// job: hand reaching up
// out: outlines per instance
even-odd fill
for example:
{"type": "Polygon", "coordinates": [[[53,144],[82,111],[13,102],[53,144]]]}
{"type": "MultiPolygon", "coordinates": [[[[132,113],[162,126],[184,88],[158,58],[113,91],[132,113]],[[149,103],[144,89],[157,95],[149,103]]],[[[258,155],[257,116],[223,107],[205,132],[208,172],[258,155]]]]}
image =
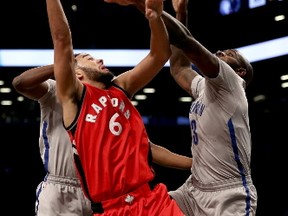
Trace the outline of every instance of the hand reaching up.
{"type": "Polygon", "coordinates": [[[172,0],[172,2],[173,8],[176,13],[184,13],[186,12],[189,1],[190,0],[172,0]]]}
{"type": "Polygon", "coordinates": [[[147,19],[154,19],[161,16],[161,15],[163,11],[163,0],[145,0],[145,15],[147,19]]]}

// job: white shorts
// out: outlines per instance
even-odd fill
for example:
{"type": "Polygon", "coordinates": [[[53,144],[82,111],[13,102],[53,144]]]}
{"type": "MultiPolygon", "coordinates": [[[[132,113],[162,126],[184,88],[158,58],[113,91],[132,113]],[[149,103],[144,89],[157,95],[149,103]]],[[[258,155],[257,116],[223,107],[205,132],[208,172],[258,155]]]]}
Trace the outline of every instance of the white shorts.
{"type": "Polygon", "coordinates": [[[247,181],[247,185],[243,186],[242,182],[238,180],[230,180],[220,185],[216,185],[209,187],[204,188],[195,183],[190,176],[183,185],[178,188],[177,190],[169,192],[170,195],[177,203],[186,216],[197,216],[201,215],[218,216],[256,216],[257,200],[257,192],[255,187],[252,183],[250,176],[247,181]]]}
{"type": "Polygon", "coordinates": [[[38,185],[36,192],[36,196],[35,215],[38,216],[72,216],[92,216],[91,204],[84,194],[80,186],[80,183],[78,179],[61,177],[49,175],[38,185]]]}

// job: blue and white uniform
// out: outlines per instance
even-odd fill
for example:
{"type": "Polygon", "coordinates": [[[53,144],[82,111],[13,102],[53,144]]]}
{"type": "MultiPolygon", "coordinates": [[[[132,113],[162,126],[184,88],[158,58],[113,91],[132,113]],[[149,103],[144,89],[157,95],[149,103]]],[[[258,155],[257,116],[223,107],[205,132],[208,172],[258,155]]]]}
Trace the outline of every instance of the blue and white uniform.
{"type": "Polygon", "coordinates": [[[48,92],[38,100],[41,110],[40,132],[39,141],[39,147],[42,160],[47,174],[42,182],[38,185],[36,193],[37,199],[36,198],[35,214],[38,216],[92,216],[91,204],[82,191],[74,162],[71,143],[68,134],[63,125],[62,116],[62,108],[56,96],[56,84],[54,80],[48,80],[48,92]]]}
{"type": "Polygon", "coordinates": [[[169,193],[177,202],[187,216],[202,216],[207,215],[212,216],[255,216],[257,205],[257,191],[253,184],[251,177],[250,163],[251,159],[251,138],[248,111],[248,104],[245,91],[245,81],[233,71],[231,67],[219,58],[219,72],[217,78],[212,78],[196,76],[191,83],[192,95],[194,99],[191,105],[189,115],[192,141],[191,152],[192,150],[193,164],[191,170],[191,174],[185,183],[178,189],[169,193]]]}

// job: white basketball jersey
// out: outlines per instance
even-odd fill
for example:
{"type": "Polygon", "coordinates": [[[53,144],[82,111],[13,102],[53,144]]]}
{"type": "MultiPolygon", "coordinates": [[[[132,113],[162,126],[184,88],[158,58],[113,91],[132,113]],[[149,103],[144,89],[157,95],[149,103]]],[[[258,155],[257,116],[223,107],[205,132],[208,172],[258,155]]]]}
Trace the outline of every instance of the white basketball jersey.
{"type": "Polygon", "coordinates": [[[75,178],[77,177],[72,151],[72,146],[68,134],[63,125],[62,116],[62,108],[56,96],[56,84],[54,80],[48,80],[47,82],[49,87],[48,91],[43,97],[39,99],[41,110],[40,132],[39,141],[39,145],[41,157],[45,168],[49,173],[58,176],[62,176],[75,178]]]}
{"type": "Polygon", "coordinates": [[[250,169],[251,139],[248,114],[248,105],[245,90],[245,82],[224,62],[219,59],[219,64],[220,70],[219,75],[215,78],[210,78],[198,76],[193,80],[191,85],[193,98],[195,98],[191,105],[189,115],[192,139],[192,145],[193,165],[191,169],[193,177],[200,183],[207,184],[233,178],[241,178],[246,175],[250,175],[250,169]]]}

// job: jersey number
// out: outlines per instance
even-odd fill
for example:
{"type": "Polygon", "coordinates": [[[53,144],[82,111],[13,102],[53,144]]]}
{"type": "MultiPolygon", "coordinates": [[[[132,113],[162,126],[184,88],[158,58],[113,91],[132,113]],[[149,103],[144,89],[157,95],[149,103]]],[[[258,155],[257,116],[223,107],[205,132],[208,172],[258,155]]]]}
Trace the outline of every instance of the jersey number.
{"type": "Polygon", "coordinates": [[[121,134],[120,133],[122,132],[122,125],[118,122],[116,120],[118,116],[119,118],[119,114],[117,113],[115,113],[111,118],[109,122],[109,128],[112,134],[117,136],[121,134]]]}
{"type": "Polygon", "coordinates": [[[191,133],[193,144],[197,145],[199,141],[198,135],[196,130],[197,128],[196,122],[195,120],[191,120],[190,125],[191,129],[191,133]]]}

